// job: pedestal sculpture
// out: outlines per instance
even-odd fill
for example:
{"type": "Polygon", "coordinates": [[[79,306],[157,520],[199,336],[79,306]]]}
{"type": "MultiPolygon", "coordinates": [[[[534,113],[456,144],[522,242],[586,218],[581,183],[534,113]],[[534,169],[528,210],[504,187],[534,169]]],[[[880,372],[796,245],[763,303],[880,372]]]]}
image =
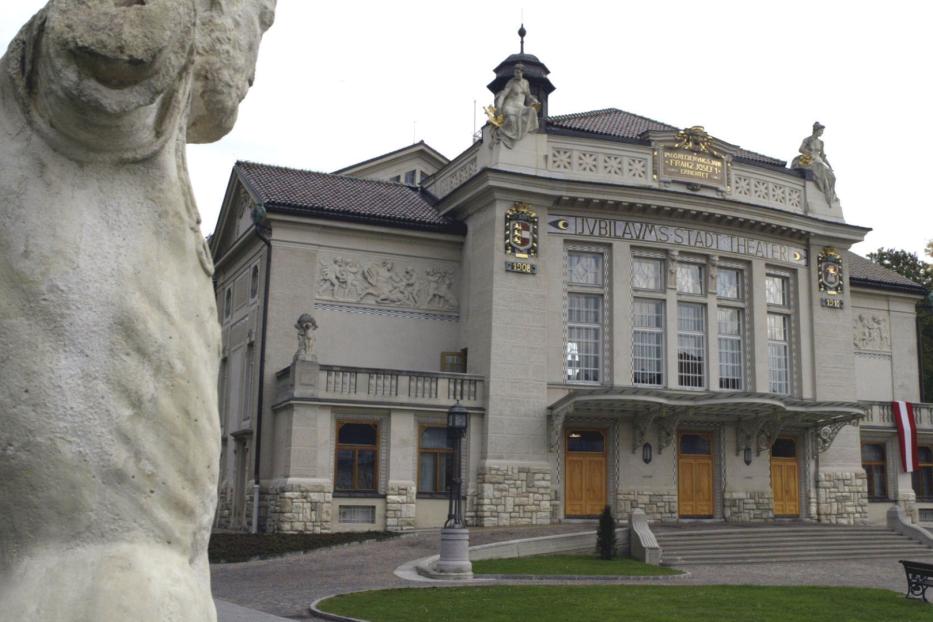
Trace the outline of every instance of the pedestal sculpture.
{"type": "Polygon", "coordinates": [[[212,263],[203,239],[184,160],[185,143],[214,141],[231,130],[239,102],[250,86],[259,40],[272,21],[275,0],[53,0],[18,33],[0,64],[0,336],[0,616],[13,620],[176,621],[215,620],[205,553],[215,504],[219,437],[216,390],[220,337],[211,279],[212,263]]]}

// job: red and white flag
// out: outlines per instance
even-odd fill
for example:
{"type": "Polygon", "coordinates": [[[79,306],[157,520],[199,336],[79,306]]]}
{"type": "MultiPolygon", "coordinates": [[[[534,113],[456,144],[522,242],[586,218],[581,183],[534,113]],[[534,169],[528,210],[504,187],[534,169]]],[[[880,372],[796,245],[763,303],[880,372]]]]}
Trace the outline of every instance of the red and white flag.
{"type": "Polygon", "coordinates": [[[917,430],[911,402],[895,401],[892,404],[892,414],[896,424],[903,469],[906,472],[912,472],[917,468],[918,462],[917,430]]]}

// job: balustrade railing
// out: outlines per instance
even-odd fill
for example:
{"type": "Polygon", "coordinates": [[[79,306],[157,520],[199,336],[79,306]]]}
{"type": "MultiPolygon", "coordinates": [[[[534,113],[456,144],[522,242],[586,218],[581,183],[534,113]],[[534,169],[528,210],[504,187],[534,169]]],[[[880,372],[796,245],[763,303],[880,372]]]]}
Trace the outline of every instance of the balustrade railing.
{"type": "MultiPolygon", "coordinates": [[[[859,404],[866,407],[867,415],[862,420],[862,425],[880,426],[887,427],[895,427],[894,417],[891,402],[871,401],[863,401],[859,404]]],[[[933,430],[933,403],[922,403],[912,402],[915,421],[918,429],[924,429],[933,430]]]]}

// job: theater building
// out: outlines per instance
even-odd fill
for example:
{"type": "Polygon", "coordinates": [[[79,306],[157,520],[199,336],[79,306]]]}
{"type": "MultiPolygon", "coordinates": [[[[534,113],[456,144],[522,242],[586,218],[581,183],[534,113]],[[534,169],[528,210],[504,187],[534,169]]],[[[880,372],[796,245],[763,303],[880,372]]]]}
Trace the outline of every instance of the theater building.
{"type": "Polygon", "coordinates": [[[845,221],[817,124],[792,163],[749,151],[698,128],[678,128],[617,109],[549,116],[548,99],[554,89],[543,62],[525,53],[511,55],[495,69],[489,119],[480,137],[451,161],[422,142],[330,174],[245,162],[235,164],[211,246],[224,345],[220,385],[223,446],[217,527],[244,528],[252,521],[254,483],[258,472],[260,530],[287,532],[437,527],[447,518],[446,490],[454,462],[444,429],[446,410],[458,400],[471,413],[462,466],[468,520],[473,526],[524,525],[594,517],[608,504],[622,520],[639,507],[653,520],[705,519],[744,522],[791,518],[841,524],[881,522],[891,504],[901,504],[916,521],[933,521],[933,405],[920,403],[915,305],[926,293],[920,286],[847,251],[870,230],[845,221]],[[892,404],[894,400],[911,402],[920,446],[913,474],[902,469],[892,404]]]}

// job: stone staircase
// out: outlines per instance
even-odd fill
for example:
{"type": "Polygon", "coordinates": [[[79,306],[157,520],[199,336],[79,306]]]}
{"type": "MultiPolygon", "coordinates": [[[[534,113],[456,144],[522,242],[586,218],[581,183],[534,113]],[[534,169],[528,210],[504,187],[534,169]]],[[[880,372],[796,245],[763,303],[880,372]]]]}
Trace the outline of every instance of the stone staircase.
{"type": "Polygon", "coordinates": [[[803,524],[760,526],[707,525],[667,527],[663,526],[652,527],[662,551],[662,564],[678,566],[696,564],[734,564],[838,560],[876,558],[908,559],[933,562],[933,549],[885,527],[865,526],[831,526],[803,524]]]}

